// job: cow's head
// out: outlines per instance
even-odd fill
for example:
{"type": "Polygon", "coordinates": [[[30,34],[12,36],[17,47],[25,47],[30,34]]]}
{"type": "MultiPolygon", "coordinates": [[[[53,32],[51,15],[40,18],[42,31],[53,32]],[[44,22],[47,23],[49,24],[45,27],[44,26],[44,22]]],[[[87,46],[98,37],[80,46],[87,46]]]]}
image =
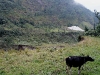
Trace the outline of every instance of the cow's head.
{"type": "Polygon", "coordinates": [[[89,61],[94,61],[93,57],[92,59],[89,55],[87,57],[86,55],[86,60],[89,61]]]}

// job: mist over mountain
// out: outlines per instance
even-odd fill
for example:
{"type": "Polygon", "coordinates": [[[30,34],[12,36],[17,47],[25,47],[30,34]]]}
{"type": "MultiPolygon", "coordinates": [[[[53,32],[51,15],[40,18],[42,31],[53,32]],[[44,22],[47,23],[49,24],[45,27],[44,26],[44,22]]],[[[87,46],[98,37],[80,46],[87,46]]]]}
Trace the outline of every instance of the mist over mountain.
{"type": "Polygon", "coordinates": [[[0,0],[0,31],[1,37],[8,36],[16,36],[15,40],[16,38],[17,42],[19,37],[21,39],[22,37],[20,36],[25,36],[22,38],[25,40],[28,38],[26,37],[30,37],[34,36],[34,34],[50,32],[60,30],[67,29],[68,26],[76,25],[84,29],[85,26],[89,28],[93,27],[94,21],[94,17],[93,12],[92,12],[81,5],[74,2],[76,1],[73,0],[0,0]]]}

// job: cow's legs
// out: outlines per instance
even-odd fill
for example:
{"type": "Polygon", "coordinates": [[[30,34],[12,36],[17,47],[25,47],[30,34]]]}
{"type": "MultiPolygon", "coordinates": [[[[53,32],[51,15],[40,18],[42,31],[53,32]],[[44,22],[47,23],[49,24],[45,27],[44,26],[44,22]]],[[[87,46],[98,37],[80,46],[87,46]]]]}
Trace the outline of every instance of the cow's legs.
{"type": "Polygon", "coordinates": [[[66,71],[68,74],[69,75],[71,75],[71,67],[67,66],[66,71]]]}
{"type": "Polygon", "coordinates": [[[80,75],[80,68],[82,67],[79,67],[78,70],[78,75],[80,75]]]}

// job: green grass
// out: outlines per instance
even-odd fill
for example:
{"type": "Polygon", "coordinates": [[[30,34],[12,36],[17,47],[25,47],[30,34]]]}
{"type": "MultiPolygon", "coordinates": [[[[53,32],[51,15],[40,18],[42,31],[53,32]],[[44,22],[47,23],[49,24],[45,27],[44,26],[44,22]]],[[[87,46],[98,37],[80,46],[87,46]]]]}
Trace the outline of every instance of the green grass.
{"type": "MultiPolygon", "coordinates": [[[[23,51],[18,51],[14,50],[6,51],[1,50],[0,53],[0,75],[67,75],[66,70],[65,58],[72,55],[80,55],[84,54],[85,55],[89,55],[95,59],[95,61],[93,62],[88,62],[83,66],[83,70],[81,71],[81,75],[99,75],[100,73],[100,38],[89,37],[85,37],[85,40],[80,42],[76,44],[70,44],[72,45],[64,44],[59,44],[61,43],[55,44],[43,44],[42,46],[38,46],[37,49],[33,50],[27,50],[27,49],[23,51]]],[[[72,73],[73,75],[77,75],[77,68],[72,68],[72,73]]]]}

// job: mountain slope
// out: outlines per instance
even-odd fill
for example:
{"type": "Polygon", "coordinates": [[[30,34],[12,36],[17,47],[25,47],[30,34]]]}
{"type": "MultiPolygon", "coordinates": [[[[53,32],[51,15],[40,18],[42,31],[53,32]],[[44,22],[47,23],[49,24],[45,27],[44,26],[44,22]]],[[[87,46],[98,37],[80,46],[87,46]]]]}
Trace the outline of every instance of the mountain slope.
{"type": "Polygon", "coordinates": [[[15,38],[13,39],[18,41],[16,42],[24,41],[25,44],[25,41],[30,42],[30,38],[31,40],[32,41],[37,41],[35,40],[37,39],[33,40],[35,36],[35,35],[44,34],[48,32],[57,31],[55,32],[62,31],[67,31],[67,26],[77,25],[82,28],[84,28],[86,26],[90,28],[94,23],[93,24],[93,19],[94,17],[92,12],[81,5],[74,2],[74,0],[1,0],[0,3],[0,34],[1,38],[0,39],[2,43],[2,39],[7,42],[9,42],[10,41],[6,39],[10,38],[8,39],[15,38]]]}
{"type": "Polygon", "coordinates": [[[15,23],[20,24],[24,22],[26,23],[26,22],[36,26],[40,25],[40,26],[44,25],[43,26],[50,24],[48,25],[59,26],[63,26],[61,25],[65,26],[65,25],[67,26],[72,24],[73,25],[79,25],[79,24],[83,25],[85,23],[83,22],[88,23],[91,25],[93,24],[93,13],[81,5],[80,4],[76,4],[73,0],[51,0],[53,1],[49,0],[23,0],[25,1],[19,0],[3,0],[5,1],[0,1],[0,4],[1,8],[0,6],[1,12],[0,10],[0,15],[4,15],[6,19],[15,25],[17,24],[15,23]]]}
{"type": "Polygon", "coordinates": [[[45,24],[47,26],[48,24],[56,26],[54,25],[56,25],[58,26],[56,27],[61,26],[76,25],[80,25],[79,24],[83,26],[84,27],[83,23],[84,24],[87,23],[88,25],[87,24],[87,28],[89,24],[90,25],[94,24],[93,23],[93,13],[81,5],[79,4],[77,4],[73,1],[75,0],[51,0],[53,1],[47,0],[33,0],[35,1],[31,0],[27,0],[29,1],[25,1],[25,3],[23,2],[24,3],[23,6],[23,7],[27,9],[27,11],[31,11],[34,16],[35,17],[37,21],[41,21],[42,23],[42,24],[38,22],[38,23],[36,22],[35,21],[36,25],[40,24],[41,26],[45,24]],[[42,17],[42,21],[41,19],[42,17]],[[28,6],[29,5],[31,6],[28,6]]]}

